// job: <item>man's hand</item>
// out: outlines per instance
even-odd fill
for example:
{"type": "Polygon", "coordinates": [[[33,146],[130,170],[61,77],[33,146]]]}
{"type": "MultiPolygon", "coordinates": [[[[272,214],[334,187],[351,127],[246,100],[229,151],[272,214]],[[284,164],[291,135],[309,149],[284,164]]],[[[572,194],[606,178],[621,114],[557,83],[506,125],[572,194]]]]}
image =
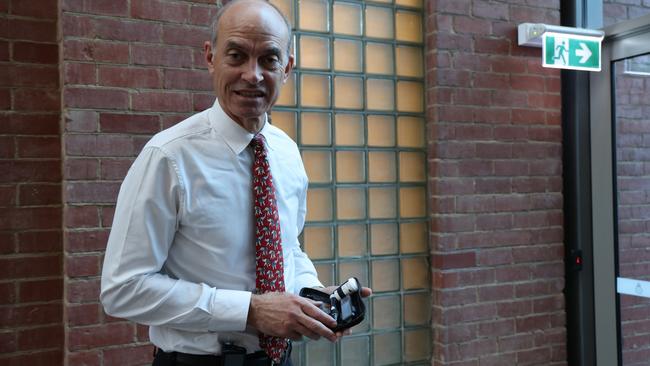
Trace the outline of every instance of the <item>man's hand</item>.
{"type": "Polygon", "coordinates": [[[260,295],[252,295],[248,315],[247,324],[268,335],[300,340],[303,335],[316,340],[323,336],[333,342],[339,338],[330,328],[336,327],[336,321],[320,309],[311,300],[287,293],[267,293],[260,295]]]}
{"type": "MultiPolygon", "coordinates": [[[[338,287],[339,286],[327,286],[329,287],[319,288],[314,288],[329,295],[333,293],[338,287]]],[[[370,288],[366,287],[361,287],[360,295],[364,298],[372,295],[372,291],[370,288]]],[[[335,333],[337,338],[339,338],[345,335],[347,335],[351,334],[351,332],[350,328],[349,328],[342,331],[339,331],[335,333]]]]}

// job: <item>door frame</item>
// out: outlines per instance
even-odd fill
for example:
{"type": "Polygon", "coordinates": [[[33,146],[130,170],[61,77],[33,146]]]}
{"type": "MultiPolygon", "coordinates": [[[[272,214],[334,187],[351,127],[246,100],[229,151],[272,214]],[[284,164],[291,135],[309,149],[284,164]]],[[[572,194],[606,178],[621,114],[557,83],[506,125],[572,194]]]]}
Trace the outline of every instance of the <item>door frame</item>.
{"type": "Polygon", "coordinates": [[[614,62],[644,54],[650,53],[650,14],[643,17],[604,28],[605,34],[602,47],[602,72],[590,74],[590,128],[592,220],[593,260],[595,353],[597,365],[621,365],[621,339],[619,299],[616,289],[616,278],[618,274],[618,252],[615,150],[615,131],[613,89],[613,70],[612,66],[614,62]]]}

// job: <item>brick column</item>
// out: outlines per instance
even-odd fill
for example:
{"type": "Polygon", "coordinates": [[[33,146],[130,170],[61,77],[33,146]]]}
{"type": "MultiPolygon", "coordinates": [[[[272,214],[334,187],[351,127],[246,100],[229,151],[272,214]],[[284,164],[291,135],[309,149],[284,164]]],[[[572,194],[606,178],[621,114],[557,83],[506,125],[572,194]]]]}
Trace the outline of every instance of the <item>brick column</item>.
{"type": "Polygon", "coordinates": [[[59,130],[60,102],[58,47],[56,38],[57,0],[43,0],[37,8],[24,1],[0,1],[0,319],[0,365],[48,365],[61,363],[63,342],[62,307],[61,174],[60,134],[59,130]]]}
{"type": "Polygon", "coordinates": [[[541,2],[469,0],[439,0],[427,2],[427,105],[430,185],[433,321],[434,339],[432,364],[473,366],[519,364],[566,365],[564,300],[562,292],[564,279],[562,213],[560,86],[559,72],[542,69],[540,49],[517,47],[516,25],[526,21],[559,24],[558,2],[541,2]]]}

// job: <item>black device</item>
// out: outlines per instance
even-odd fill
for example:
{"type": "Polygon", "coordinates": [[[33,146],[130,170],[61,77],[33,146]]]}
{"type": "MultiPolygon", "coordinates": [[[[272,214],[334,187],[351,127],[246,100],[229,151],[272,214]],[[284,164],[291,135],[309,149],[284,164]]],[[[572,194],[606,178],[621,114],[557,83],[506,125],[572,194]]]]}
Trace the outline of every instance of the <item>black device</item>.
{"type": "Polygon", "coordinates": [[[239,366],[244,365],[247,351],[244,347],[237,346],[231,343],[223,343],[222,345],[220,361],[218,366],[239,366]]]}
{"type": "Polygon", "coordinates": [[[365,305],[361,297],[361,285],[357,278],[351,277],[337,288],[333,293],[329,294],[313,288],[302,288],[299,295],[312,300],[322,302],[321,309],[333,318],[337,322],[337,326],[331,330],[338,331],[344,330],[360,323],[364,319],[365,313],[365,305]]]}

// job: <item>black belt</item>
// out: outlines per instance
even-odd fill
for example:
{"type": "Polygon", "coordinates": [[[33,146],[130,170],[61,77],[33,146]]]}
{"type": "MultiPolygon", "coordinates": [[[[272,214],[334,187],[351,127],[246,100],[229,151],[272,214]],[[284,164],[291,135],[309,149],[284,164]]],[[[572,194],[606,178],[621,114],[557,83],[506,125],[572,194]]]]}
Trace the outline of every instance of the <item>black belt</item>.
{"type": "MultiPolygon", "coordinates": [[[[174,365],[185,366],[230,366],[222,364],[223,358],[219,355],[200,355],[177,352],[165,352],[159,349],[157,350],[155,357],[153,366],[170,366],[174,365]]],[[[246,354],[243,362],[240,366],[275,366],[290,365],[289,358],[289,351],[280,363],[273,363],[263,350],[254,353],[246,354]]]]}

